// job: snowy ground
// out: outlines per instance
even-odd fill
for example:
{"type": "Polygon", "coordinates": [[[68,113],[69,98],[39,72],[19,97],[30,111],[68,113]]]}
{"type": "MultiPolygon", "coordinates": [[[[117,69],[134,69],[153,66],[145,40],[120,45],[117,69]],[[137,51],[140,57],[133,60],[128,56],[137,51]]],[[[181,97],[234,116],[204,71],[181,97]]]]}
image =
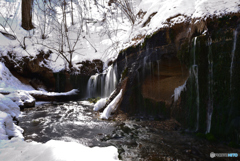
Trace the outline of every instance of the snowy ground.
{"type": "Polygon", "coordinates": [[[27,143],[20,139],[16,138],[10,140],[0,140],[0,156],[1,160],[10,161],[66,161],[77,161],[81,160],[86,161],[91,161],[98,160],[111,161],[118,160],[118,153],[116,148],[112,146],[106,147],[96,147],[90,148],[80,144],[72,142],[68,142],[52,140],[44,144],[35,142],[27,143]]]}

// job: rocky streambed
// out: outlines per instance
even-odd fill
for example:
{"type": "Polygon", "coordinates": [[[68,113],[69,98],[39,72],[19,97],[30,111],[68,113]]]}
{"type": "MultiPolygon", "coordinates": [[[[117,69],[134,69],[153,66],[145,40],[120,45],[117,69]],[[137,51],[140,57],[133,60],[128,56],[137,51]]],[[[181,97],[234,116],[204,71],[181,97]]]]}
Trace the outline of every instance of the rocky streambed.
{"type": "MultiPolygon", "coordinates": [[[[219,142],[214,139],[210,141],[204,138],[204,134],[191,133],[181,128],[181,125],[173,119],[156,121],[142,116],[138,116],[129,118],[119,115],[113,119],[107,120],[99,120],[99,113],[92,111],[93,105],[85,101],[75,101],[77,102],[57,103],[53,103],[43,104],[33,108],[24,109],[20,118],[20,126],[25,130],[24,135],[26,141],[35,141],[44,143],[50,140],[63,140],[69,142],[77,142],[89,146],[89,147],[98,146],[102,147],[112,145],[118,148],[119,155],[119,159],[124,160],[183,160],[211,160],[210,155],[211,152],[220,153],[236,153],[240,154],[240,150],[232,148],[223,143],[219,142]]],[[[231,158],[214,158],[221,160],[228,160],[231,158]]]]}

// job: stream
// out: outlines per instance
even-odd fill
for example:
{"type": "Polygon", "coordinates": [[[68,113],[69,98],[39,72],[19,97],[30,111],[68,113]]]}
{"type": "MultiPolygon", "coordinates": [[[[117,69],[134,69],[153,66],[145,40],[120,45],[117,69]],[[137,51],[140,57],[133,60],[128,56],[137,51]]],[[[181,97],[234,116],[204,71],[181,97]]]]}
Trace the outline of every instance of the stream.
{"type": "MultiPolygon", "coordinates": [[[[112,145],[118,148],[119,155],[119,159],[126,161],[138,160],[141,161],[153,161],[158,160],[169,161],[176,160],[180,161],[191,160],[211,160],[210,155],[211,152],[220,153],[236,153],[240,154],[240,150],[231,148],[222,143],[216,142],[210,142],[205,139],[197,137],[193,134],[184,132],[179,124],[173,120],[151,121],[141,116],[129,118],[123,122],[116,119],[108,120],[103,120],[99,119],[99,113],[93,111],[93,105],[84,101],[72,101],[65,103],[51,103],[39,105],[33,108],[24,109],[22,112],[19,125],[24,129],[24,137],[27,142],[35,141],[44,143],[50,140],[63,140],[69,142],[75,142],[83,144],[90,147],[97,146],[103,147],[112,145]]],[[[215,158],[215,160],[228,160],[231,158],[215,158]]]]}

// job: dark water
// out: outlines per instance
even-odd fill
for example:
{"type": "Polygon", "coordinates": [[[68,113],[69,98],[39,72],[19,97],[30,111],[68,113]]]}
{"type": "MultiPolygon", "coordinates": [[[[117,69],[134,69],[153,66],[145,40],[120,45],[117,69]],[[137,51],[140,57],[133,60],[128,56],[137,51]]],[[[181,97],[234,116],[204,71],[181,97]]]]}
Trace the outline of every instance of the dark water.
{"type": "MultiPolygon", "coordinates": [[[[118,121],[112,120],[106,121],[98,119],[99,114],[93,111],[92,105],[87,105],[80,101],[76,102],[72,102],[40,105],[40,106],[33,108],[24,110],[23,115],[20,119],[20,126],[25,130],[24,135],[26,141],[46,142],[52,139],[57,140],[62,140],[80,143],[89,146],[106,146],[113,145],[117,147],[119,152],[119,159],[129,161],[144,160],[183,160],[213,160],[210,156],[210,152],[221,153],[237,153],[240,155],[239,149],[233,149],[222,143],[214,142],[210,142],[205,139],[199,138],[193,134],[185,133],[181,128],[174,120],[156,121],[143,121],[143,118],[137,119],[131,119],[127,121],[118,121]]],[[[239,158],[214,158],[214,160],[240,160],[239,158]]]]}

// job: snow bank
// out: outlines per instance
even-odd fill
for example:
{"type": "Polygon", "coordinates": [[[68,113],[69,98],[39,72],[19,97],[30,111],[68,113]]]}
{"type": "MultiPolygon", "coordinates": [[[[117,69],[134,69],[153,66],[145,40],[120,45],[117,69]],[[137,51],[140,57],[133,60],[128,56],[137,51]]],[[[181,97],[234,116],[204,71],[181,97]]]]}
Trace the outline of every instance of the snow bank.
{"type": "Polygon", "coordinates": [[[72,142],[68,142],[51,140],[44,144],[34,142],[28,143],[16,138],[12,138],[14,139],[8,141],[4,140],[0,141],[0,156],[1,160],[14,161],[18,160],[19,161],[80,161],[78,160],[87,161],[96,161],[100,160],[109,161],[114,161],[118,160],[118,153],[117,148],[112,146],[106,147],[96,147],[90,148],[78,143],[72,142]]]}
{"type": "Polygon", "coordinates": [[[30,91],[27,92],[30,94],[42,95],[49,96],[63,96],[74,95],[78,94],[79,90],[77,89],[72,89],[71,91],[67,92],[59,92],[61,93],[53,92],[39,91],[36,90],[30,91]]]}
{"type": "Polygon", "coordinates": [[[176,88],[175,87],[174,93],[173,97],[174,95],[174,102],[176,102],[180,96],[182,91],[184,91],[186,88],[186,82],[188,81],[185,81],[185,83],[183,85],[176,88]]]}
{"type": "Polygon", "coordinates": [[[98,101],[97,102],[94,106],[93,110],[96,111],[98,111],[104,107],[106,103],[108,98],[102,98],[98,101]]]}
{"type": "MultiPolygon", "coordinates": [[[[150,35],[156,31],[161,28],[167,27],[190,20],[205,19],[209,17],[217,16],[221,16],[225,14],[231,13],[235,13],[240,12],[239,4],[239,0],[182,0],[143,0],[139,6],[139,11],[146,12],[146,13],[142,19],[138,19],[135,24],[137,24],[133,27],[132,32],[128,42],[140,35],[145,36],[150,35]],[[150,23],[145,23],[148,22],[150,23]]],[[[137,39],[138,43],[143,40],[137,39]]],[[[131,42],[130,44],[137,43],[135,42],[131,42]]]]}
{"type": "Polygon", "coordinates": [[[10,115],[4,112],[0,111],[0,140],[8,140],[8,136],[18,137],[23,139],[23,134],[22,136],[23,130],[24,129],[22,129],[18,126],[13,123],[12,118],[10,115]]]}
{"type": "Polygon", "coordinates": [[[118,104],[122,96],[122,89],[119,93],[114,99],[104,110],[100,117],[100,118],[104,119],[108,119],[110,116],[111,112],[114,112],[115,111],[117,107],[116,107],[118,104]]]}
{"type": "Polygon", "coordinates": [[[15,77],[14,77],[7,67],[6,67],[4,63],[0,62],[0,92],[10,92],[18,90],[24,90],[28,91],[30,90],[34,90],[34,88],[28,85],[26,85],[22,83],[15,77]]]}
{"type": "Polygon", "coordinates": [[[12,116],[13,117],[19,118],[18,117],[20,113],[20,109],[19,106],[15,103],[9,98],[5,97],[4,95],[0,94],[0,111],[4,112],[12,116]]]}
{"type": "Polygon", "coordinates": [[[23,106],[27,104],[30,105],[28,104],[32,104],[34,107],[35,103],[35,100],[28,92],[24,91],[16,91],[14,92],[13,92],[8,95],[6,95],[6,98],[9,98],[19,106],[23,106]]]}

